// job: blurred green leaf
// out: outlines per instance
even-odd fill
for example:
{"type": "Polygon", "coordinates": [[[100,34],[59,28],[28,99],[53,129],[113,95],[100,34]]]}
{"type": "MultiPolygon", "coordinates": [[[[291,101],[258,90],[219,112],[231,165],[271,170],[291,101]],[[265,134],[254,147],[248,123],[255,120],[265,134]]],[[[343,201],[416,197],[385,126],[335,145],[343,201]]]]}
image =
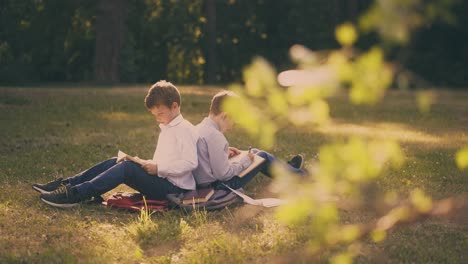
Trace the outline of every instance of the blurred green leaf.
{"type": "Polygon", "coordinates": [[[410,195],[410,199],[412,203],[420,212],[425,213],[432,209],[432,199],[428,196],[421,190],[417,188],[412,191],[410,195]]]}
{"type": "Polygon", "coordinates": [[[436,98],[436,96],[434,92],[430,91],[421,91],[416,94],[416,98],[418,106],[420,112],[424,113],[428,113],[430,110],[430,109],[436,98]]]}
{"type": "Polygon", "coordinates": [[[460,170],[464,170],[464,169],[468,168],[468,146],[466,146],[458,151],[456,154],[456,161],[457,165],[460,170]]]}
{"type": "Polygon", "coordinates": [[[337,40],[341,45],[346,46],[350,46],[354,44],[357,38],[357,32],[353,24],[348,22],[345,23],[337,27],[335,32],[335,36],[337,40]]]}
{"type": "Polygon", "coordinates": [[[347,83],[347,82],[351,82],[353,80],[354,72],[353,66],[351,62],[350,62],[343,52],[337,51],[333,51],[330,55],[328,59],[328,63],[332,66],[337,73],[341,81],[347,83]]]}
{"type": "Polygon", "coordinates": [[[347,242],[351,242],[357,239],[360,234],[360,231],[358,226],[356,225],[347,225],[342,227],[341,232],[342,240],[346,241],[347,242]]]}
{"type": "Polygon", "coordinates": [[[275,114],[284,115],[286,114],[288,110],[288,106],[284,93],[278,91],[274,91],[268,96],[267,101],[270,108],[275,114]]]}
{"type": "Polygon", "coordinates": [[[352,82],[350,95],[351,101],[357,104],[374,104],[382,98],[386,90],[391,84],[393,77],[393,73],[389,67],[384,62],[383,52],[381,48],[377,47],[373,47],[371,50],[357,58],[354,66],[355,68],[352,82]]]}
{"type": "Polygon", "coordinates": [[[376,229],[378,230],[373,230],[371,233],[371,237],[373,241],[377,243],[383,241],[386,237],[386,231],[376,229]]]}
{"type": "Polygon", "coordinates": [[[290,203],[279,207],[276,213],[277,218],[284,223],[292,225],[296,224],[303,223],[307,217],[311,212],[310,207],[311,209],[311,204],[309,200],[304,199],[293,202],[295,204],[290,203]]]}
{"type": "Polygon", "coordinates": [[[276,72],[272,66],[263,58],[258,57],[253,60],[252,64],[246,67],[243,72],[243,77],[247,94],[254,97],[260,97],[265,96],[267,91],[277,86],[276,77],[276,72]]]}
{"type": "Polygon", "coordinates": [[[309,110],[311,114],[313,123],[321,125],[329,121],[329,112],[330,112],[328,103],[323,100],[316,100],[312,102],[311,102],[309,106],[309,110]]]}
{"type": "Polygon", "coordinates": [[[352,262],[352,255],[349,253],[341,253],[337,255],[336,255],[331,258],[330,263],[335,264],[351,264],[352,262]]]}

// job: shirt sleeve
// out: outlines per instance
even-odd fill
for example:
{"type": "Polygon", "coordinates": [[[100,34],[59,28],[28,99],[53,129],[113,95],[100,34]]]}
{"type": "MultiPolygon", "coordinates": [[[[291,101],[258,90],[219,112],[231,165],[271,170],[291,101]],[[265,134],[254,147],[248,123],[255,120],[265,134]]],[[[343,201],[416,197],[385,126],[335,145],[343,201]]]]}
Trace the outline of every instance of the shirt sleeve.
{"type": "Polygon", "coordinates": [[[211,138],[210,140],[206,140],[209,155],[209,159],[214,178],[223,181],[230,180],[233,176],[237,175],[251,164],[252,162],[249,157],[245,157],[238,162],[234,163],[230,163],[228,157],[229,153],[228,149],[229,145],[227,141],[224,137],[225,136],[219,137],[216,136],[211,138]]]}
{"type": "Polygon", "coordinates": [[[176,136],[176,143],[174,147],[177,148],[180,154],[178,158],[165,163],[158,163],[158,176],[165,178],[169,176],[172,177],[180,177],[185,176],[192,171],[198,166],[198,161],[196,143],[197,145],[198,136],[194,130],[187,130],[186,132],[176,136]]]}

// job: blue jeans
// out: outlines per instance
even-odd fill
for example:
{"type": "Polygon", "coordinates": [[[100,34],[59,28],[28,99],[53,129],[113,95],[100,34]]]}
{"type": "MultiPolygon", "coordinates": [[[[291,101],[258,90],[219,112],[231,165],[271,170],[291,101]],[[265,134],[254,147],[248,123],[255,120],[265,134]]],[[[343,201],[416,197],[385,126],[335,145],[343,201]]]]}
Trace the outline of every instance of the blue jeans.
{"type": "Polygon", "coordinates": [[[74,176],[67,179],[68,183],[77,190],[82,200],[88,199],[94,196],[98,196],[111,190],[123,183],[138,191],[144,195],[149,199],[162,200],[166,199],[166,195],[170,193],[179,193],[187,191],[176,186],[167,180],[154,175],[149,175],[140,165],[130,161],[124,161],[116,164],[116,158],[112,158],[96,165],[74,176]]]}
{"type": "MultiPolygon", "coordinates": [[[[223,183],[234,189],[237,189],[245,186],[249,182],[260,172],[269,177],[271,177],[271,167],[274,162],[279,162],[279,164],[284,166],[290,170],[293,173],[300,175],[306,175],[304,170],[293,167],[286,163],[276,159],[273,155],[267,152],[254,149],[253,148],[253,152],[257,155],[265,159],[265,161],[248,173],[243,177],[235,176],[229,180],[224,182],[223,183]]],[[[217,186],[222,188],[223,186],[218,182],[217,186]]]]}

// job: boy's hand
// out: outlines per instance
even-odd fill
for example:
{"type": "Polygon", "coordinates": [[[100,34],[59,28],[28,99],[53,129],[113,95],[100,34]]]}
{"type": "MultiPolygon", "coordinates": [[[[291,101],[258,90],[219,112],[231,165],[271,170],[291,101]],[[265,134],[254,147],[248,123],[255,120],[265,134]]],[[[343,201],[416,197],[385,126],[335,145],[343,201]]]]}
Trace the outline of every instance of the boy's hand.
{"type": "MultiPolygon", "coordinates": [[[[146,160],[139,158],[138,156],[134,156],[136,157],[133,157],[133,161],[140,164],[146,160]]],[[[130,159],[126,157],[125,160],[132,160],[130,159]]]]}
{"type": "Polygon", "coordinates": [[[230,158],[240,154],[241,152],[240,150],[234,147],[229,147],[229,153],[228,157],[230,158]]]}
{"type": "Polygon", "coordinates": [[[141,164],[142,167],[148,174],[153,175],[157,175],[158,171],[158,167],[156,162],[152,160],[143,160],[141,164]]]}

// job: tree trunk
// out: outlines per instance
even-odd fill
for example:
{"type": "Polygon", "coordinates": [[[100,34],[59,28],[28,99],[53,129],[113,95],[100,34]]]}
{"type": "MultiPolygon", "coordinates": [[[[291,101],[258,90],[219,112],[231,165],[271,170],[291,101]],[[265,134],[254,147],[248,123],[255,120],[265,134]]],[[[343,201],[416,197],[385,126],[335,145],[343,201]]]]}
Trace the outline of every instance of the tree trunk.
{"type": "Polygon", "coordinates": [[[205,82],[211,84],[216,82],[217,57],[216,46],[216,0],[205,0],[205,11],[207,19],[205,30],[206,34],[206,39],[205,54],[207,59],[205,68],[206,72],[205,78],[205,82]]]}
{"type": "Polygon", "coordinates": [[[125,13],[127,0],[100,0],[97,7],[96,28],[95,65],[95,80],[99,82],[116,83],[120,80],[119,70],[120,60],[120,51],[123,44],[123,39],[125,27],[125,13]]]}

